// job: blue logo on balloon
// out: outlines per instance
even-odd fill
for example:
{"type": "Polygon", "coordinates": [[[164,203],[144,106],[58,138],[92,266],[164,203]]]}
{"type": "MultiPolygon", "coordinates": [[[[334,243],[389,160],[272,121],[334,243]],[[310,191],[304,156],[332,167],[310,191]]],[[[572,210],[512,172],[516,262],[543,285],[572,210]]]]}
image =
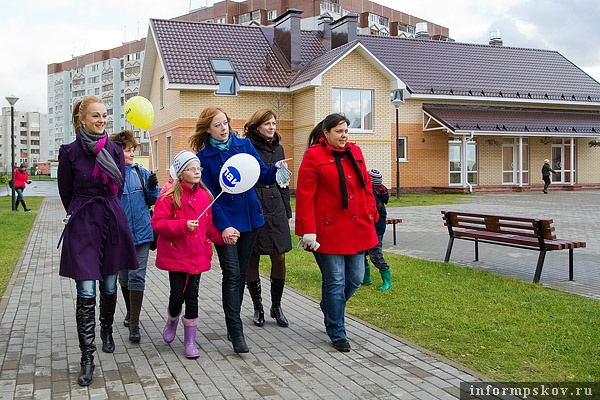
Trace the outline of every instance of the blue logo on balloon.
{"type": "Polygon", "coordinates": [[[225,185],[231,188],[235,188],[236,185],[240,183],[241,179],[241,175],[239,171],[235,167],[231,166],[228,166],[223,172],[222,176],[222,180],[225,185]]]}

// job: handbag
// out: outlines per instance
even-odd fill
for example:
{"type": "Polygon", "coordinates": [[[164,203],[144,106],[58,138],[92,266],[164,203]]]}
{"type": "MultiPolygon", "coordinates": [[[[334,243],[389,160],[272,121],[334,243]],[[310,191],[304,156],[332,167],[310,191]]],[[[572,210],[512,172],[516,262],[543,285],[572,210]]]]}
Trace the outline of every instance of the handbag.
{"type": "MultiPolygon", "coordinates": [[[[144,194],[144,198],[146,198],[146,189],[145,182],[141,174],[140,168],[136,165],[135,164],[134,168],[136,171],[140,180],[144,194]]],[[[153,240],[150,244],[150,250],[154,251],[157,247],[157,243],[158,235],[153,229],[153,240]]],[[[150,215],[151,219],[153,215],[153,211],[150,205],[148,205],[150,215]]]]}

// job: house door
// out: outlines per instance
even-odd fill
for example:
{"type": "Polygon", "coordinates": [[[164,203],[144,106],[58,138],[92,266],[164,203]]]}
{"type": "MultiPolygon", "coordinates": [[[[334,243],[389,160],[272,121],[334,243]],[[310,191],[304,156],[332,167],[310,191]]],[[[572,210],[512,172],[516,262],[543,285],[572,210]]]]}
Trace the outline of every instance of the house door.
{"type": "Polygon", "coordinates": [[[523,137],[519,143],[519,138],[503,138],[502,143],[502,184],[507,185],[517,185],[521,182],[524,184],[529,184],[529,162],[528,139],[523,137]],[[521,148],[521,156],[519,159],[519,148],[521,148]]]}
{"type": "Polygon", "coordinates": [[[572,159],[571,157],[572,151],[571,147],[573,142],[572,139],[554,139],[552,144],[551,155],[551,167],[555,172],[552,176],[552,181],[556,183],[571,183],[572,172],[574,174],[572,159]]]}

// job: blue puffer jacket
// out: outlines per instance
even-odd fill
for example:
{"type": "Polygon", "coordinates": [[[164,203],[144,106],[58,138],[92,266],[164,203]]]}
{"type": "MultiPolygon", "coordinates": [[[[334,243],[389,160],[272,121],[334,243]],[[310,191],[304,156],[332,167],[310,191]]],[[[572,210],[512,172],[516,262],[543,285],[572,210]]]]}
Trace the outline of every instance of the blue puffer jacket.
{"type": "MultiPolygon", "coordinates": [[[[247,232],[263,226],[265,222],[261,203],[253,187],[246,192],[239,194],[223,193],[212,206],[213,222],[220,232],[231,226],[235,228],[240,232],[247,232]]],[[[257,159],[260,167],[260,175],[258,181],[266,185],[270,185],[275,183],[276,168],[274,164],[267,168],[249,139],[245,138],[239,138],[230,132],[233,136],[231,145],[228,151],[220,151],[207,142],[204,148],[197,155],[200,160],[203,169],[202,180],[215,197],[221,192],[219,180],[219,175],[222,165],[232,156],[239,153],[248,153],[257,159]]]]}
{"type": "Polygon", "coordinates": [[[153,190],[149,190],[147,186],[147,180],[150,173],[142,167],[135,164],[126,166],[124,191],[121,200],[121,202],[127,216],[128,222],[133,238],[134,244],[137,245],[153,241],[154,237],[152,228],[150,222],[150,214],[148,208],[149,205],[154,205],[160,193],[160,188],[158,187],[153,190]],[[144,191],[138,175],[133,166],[137,166],[144,180],[144,185],[146,189],[146,196],[144,196],[144,191]]]}

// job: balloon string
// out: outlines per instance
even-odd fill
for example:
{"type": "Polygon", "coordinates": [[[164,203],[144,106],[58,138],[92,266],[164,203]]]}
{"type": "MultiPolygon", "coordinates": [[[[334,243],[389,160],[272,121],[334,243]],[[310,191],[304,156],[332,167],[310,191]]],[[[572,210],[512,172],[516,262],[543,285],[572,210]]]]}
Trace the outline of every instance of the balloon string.
{"type": "Polygon", "coordinates": [[[198,222],[199,220],[206,212],[214,203],[220,196],[223,192],[222,190],[214,199],[206,208],[199,216],[195,221],[198,222]]]}

